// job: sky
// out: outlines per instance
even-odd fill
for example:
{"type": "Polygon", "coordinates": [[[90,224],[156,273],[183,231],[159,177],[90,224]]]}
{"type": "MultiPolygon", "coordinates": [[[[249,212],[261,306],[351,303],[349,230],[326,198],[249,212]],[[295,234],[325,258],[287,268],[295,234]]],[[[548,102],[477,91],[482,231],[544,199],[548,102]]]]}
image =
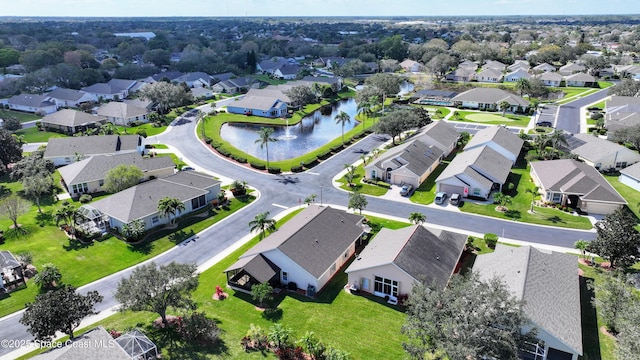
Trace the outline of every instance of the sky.
{"type": "Polygon", "coordinates": [[[229,16],[237,17],[250,16],[425,16],[474,15],[547,15],[640,14],[640,1],[636,0],[3,0],[0,9],[0,16],[17,16],[21,17],[38,16],[100,17],[179,16],[204,16],[208,17],[229,16]]]}

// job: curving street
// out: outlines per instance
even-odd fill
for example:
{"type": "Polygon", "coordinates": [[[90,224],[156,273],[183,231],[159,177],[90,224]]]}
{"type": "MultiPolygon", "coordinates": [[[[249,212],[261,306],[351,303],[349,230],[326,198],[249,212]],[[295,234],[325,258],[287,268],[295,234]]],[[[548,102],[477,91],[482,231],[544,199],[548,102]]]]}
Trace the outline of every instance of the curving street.
{"type": "MultiPolygon", "coordinates": [[[[196,138],[196,124],[192,121],[181,121],[179,125],[170,126],[165,133],[147,139],[149,143],[164,143],[177,150],[185,161],[196,168],[217,174],[223,178],[244,180],[259,191],[260,196],[254,203],[199,234],[193,239],[177,246],[153,259],[156,263],[165,264],[174,261],[202,265],[247,235],[249,222],[260,212],[269,211],[273,216],[287,208],[299,206],[300,202],[312,193],[318,195],[315,201],[347,207],[348,193],[333,186],[332,178],[344,169],[344,164],[352,164],[360,158],[361,150],[370,151],[389,139],[385,136],[371,135],[305,173],[286,175],[271,175],[238,165],[218,156],[196,138]]],[[[406,219],[411,212],[417,211],[426,215],[428,223],[475,233],[494,233],[506,238],[541,244],[572,248],[577,239],[593,239],[596,234],[592,231],[573,230],[508,221],[471,214],[454,212],[427,206],[389,200],[369,196],[367,209],[379,213],[406,219]]],[[[96,306],[97,311],[104,311],[118,305],[113,295],[118,282],[131,273],[133,267],[79,288],[81,292],[96,290],[104,296],[104,301],[96,306]]],[[[0,319],[0,339],[27,340],[33,338],[19,322],[22,311],[0,319]]],[[[13,358],[11,351],[16,349],[0,348],[0,357],[13,358]]],[[[211,109],[205,106],[204,110],[211,109]]]]}

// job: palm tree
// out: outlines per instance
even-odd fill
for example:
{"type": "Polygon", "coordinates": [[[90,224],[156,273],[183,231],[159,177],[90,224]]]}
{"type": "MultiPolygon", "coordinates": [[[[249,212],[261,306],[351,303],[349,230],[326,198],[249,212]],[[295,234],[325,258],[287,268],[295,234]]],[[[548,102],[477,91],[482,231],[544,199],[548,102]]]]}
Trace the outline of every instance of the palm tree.
{"type": "Polygon", "coordinates": [[[62,207],[56,210],[53,214],[57,227],[61,221],[70,228],[71,234],[73,236],[75,236],[75,225],[76,221],[75,221],[77,214],[77,210],[74,206],[69,203],[65,202],[62,207]]]}
{"type": "Polygon", "coordinates": [[[172,198],[166,197],[158,201],[158,210],[162,216],[167,216],[170,221],[170,225],[174,225],[175,220],[172,216],[180,212],[185,210],[185,205],[181,200],[177,198],[172,198]]]}
{"type": "Polygon", "coordinates": [[[544,151],[550,141],[550,139],[548,135],[544,133],[542,133],[537,135],[534,143],[535,143],[537,150],[538,154],[541,155],[544,151]]]}
{"type": "Polygon", "coordinates": [[[145,233],[145,224],[142,219],[138,219],[130,222],[122,226],[122,232],[125,237],[127,241],[136,241],[142,238],[145,233]]]}
{"type": "Polygon", "coordinates": [[[426,221],[426,217],[424,214],[417,212],[411,212],[408,219],[409,219],[410,222],[416,224],[422,224],[426,221]]]}
{"type": "Polygon", "coordinates": [[[494,194],[494,203],[496,203],[501,206],[506,208],[506,205],[508,205],[512,203],[512,197],[501,192],[498,192],[494,194]]]}
{"type": "Polygon", "coordinates": [[[528,79],[524,78],[520,78],[516,81],[515,86],[516,90],[518,90],[520,96],[522,96],[524,92],[528,92],[530,89],[530,84],[528,79]]]}
{"type": "Polygon", "coordinates": [[[574,245],[576,249],[580,250],[584,259],[586,259],[586,251],[589,245],[589,242],[585,240],[577,240],[574,245]]]}
{"type": "Polygon", "coordinates": [[[505,117],[506,113],[506,111],[510,108],[511,104],[510,103],[506,101],[503,101],[498,104],[499,108],[502,112],[502,117],[505,117]]]}
{"type": "Polygon", "coordinates": [[[554,150],[558,150],[559,145],[561,144],[567,146],[568,146],[568,144],[563,131],[561,130],[556,130],[548,138],[554,150]]]}
{"type": "Polygon", "coordinates": [[[527,194],[528,193],[532,193],[532,197],[530,211],[532,214],[534,211],[534,202],[537,196],[538,198],[539,194],[539,187],[535,186],[537,187],[526,189],[527,194]]]}
{"type": "Polygon", "coordinates": [[[277,141],[277,139],[270,136],[274,133],[274,129],[269,127],[262,127],[259,132],[259,138],[253,143],[260,143],[260,146],[261,150],[264,146],[266,149],[267,171],[269,170],[269,160],[268,143],[277,141]]]}
{"type": "Polygon", "coordinates": [[[370,103],[366,101],[363,101],[357,104],[357,113],[361,115],[363,131],[365,130],[365,118],[369,116],[368,115],[370,112],[370,107],[371,107],[370,103]]]}
{"type": "Polygon", "coordinates": [[[45,263],[42,267],[38,273],[34,277],[34,282],[42,289],[49,289],[54,288],[57,283],[61,280],[62,276],[57,266],[52,263],[45,263]]]}
{"type": "Polygon", "coordinates": [[[342,141],[343,147],[345,142],[344,139],[344,128],[345,124],[350,122],[351,120],[350,116],[346,113],[346,112],[342,111],[335,117],[336,124],[337,123],[341,124],[342,128],[342,141]]]}
{"type": "Polygon", "coordinates": [[[260,240],[263,239],[267,231],[271,231],[271,232],[276,230],[275,223],[277,222],[273,219],[269,219],[270,212],[267,211],[257,214],[253,220],[249,222],[250,231],[258,231],[260,235],[260,240]]]}

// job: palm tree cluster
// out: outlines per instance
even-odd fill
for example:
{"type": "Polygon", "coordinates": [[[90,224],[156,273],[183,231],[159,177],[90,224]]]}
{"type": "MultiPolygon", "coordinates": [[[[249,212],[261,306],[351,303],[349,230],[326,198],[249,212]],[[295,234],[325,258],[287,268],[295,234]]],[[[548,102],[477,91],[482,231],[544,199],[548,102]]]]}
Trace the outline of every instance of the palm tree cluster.
{"type": "Polygon", "coordinates": [[[175,198],[166,197],[158,201],[158,209],[159,213],[163,216],[167,216],[170,221],[170,225],[174,225],[175,221],[175,217],[171,217],[185,210],[185,205],[179,198],[175,198]]]}
{"type": "Polygon", "coordinates": [[[527,160],[549,160],[565,158],[576,158],[573,154],[562,150],[561,146],[567,147],[568,143],[564,133],[562,130],[557,130],[550,134],[541,133],[537,135],[533,142],[534,149],[536,150],[536,155],[527,155],[527,160]]]}

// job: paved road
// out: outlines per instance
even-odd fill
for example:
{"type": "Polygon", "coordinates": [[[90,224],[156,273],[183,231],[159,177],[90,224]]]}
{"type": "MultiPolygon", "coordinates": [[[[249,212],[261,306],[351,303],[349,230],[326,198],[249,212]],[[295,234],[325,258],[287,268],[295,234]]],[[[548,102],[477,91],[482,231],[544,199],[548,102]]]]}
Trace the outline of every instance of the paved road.
{"type": "Polygon", "coordinates": [[[556,118],[555,127],[570,133],[576,134],[581,132],[581,123],[580,119],[581,117],[580,108],[600,101],[607,97],[609,89],[604,89],[595,93],[559,106],[556,118]]]}
{"type": "MultiPolygon", "coordinates": [[[[172,127],[166,132],[157,136],[156,141],[173,146],[183,155],[183,159],[199,168],[223,175],[227,178],[245,180],[259,191],[261,196],[255,203],[198,235],[194,240],[176,247],[154,259],[155,263],[164,264],[174,261],[201,265],[247,234],[247,223],[259,213],[267,210],[275,215],[285,207],[298,206],[299,202],[314,192],[323,203],[348,206],[348,193],[333,187],[332,177],[344,169],[344,164],[351,164],[358,160],[362,154],[361,150],[370,151],[388,140],[386,136],[370,135],[355,145],[315,167],[310,172],[288,175],[274,175],[258,172],[244,166],[240,166],[214,154],[199,141],[195,139],[195,121],[189,120],[172,127]]],[[[592,239],[596,236],[593,232],[538,226],[463,213],[458,213],[426,206],[397,202],[368,196],[368,209],[384,214],[407,218],[411,212],[416,211],[424,213],[429,223],[480,233],[496,233],[503,237],[544,244],[571,247],[577,239],[592,239]]],[[[99,312],[117,305],[113,293],[118,281],[132,272],[130,268],[83,287],[80,292],[98,290],[105,298],[96,308],[99,312]]],[[[25,327],[18,323],[21,313],[0,319],[0,339],[32,339],[25,327]]],[[[0,348],[0,356],[8,354],[12,349],[0,348]]]]}

